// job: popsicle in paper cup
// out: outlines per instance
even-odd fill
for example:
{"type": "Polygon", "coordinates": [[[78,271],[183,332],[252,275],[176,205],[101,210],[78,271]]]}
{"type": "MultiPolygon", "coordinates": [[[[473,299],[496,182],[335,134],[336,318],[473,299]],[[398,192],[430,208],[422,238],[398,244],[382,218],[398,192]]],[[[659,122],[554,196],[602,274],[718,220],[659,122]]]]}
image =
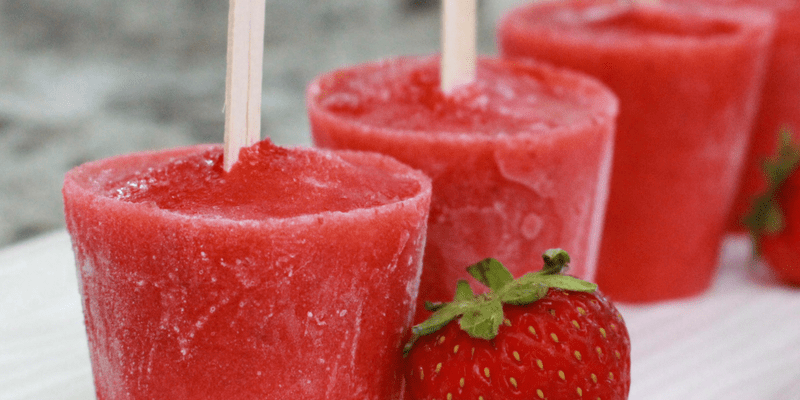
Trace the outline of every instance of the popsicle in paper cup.
{"type": "Polygon", "coordinates": [[[387,154],[429,175],[433,181],[433,195],[418,310],[425,301],[447,301],[467,265],[486,257],[500,258],[515,276],[537,269],[541,252],[554,246],[569,249],[573,261],[570,273],[590,281],[594,277],[597,254],[603,221],[613,149],[613,138],[618,105],[616,95],[597,81],[585,75],[539,63],[510,62],[478,57],[475,79],[444,94],[440,87],[440,65],[438,57],[403,57],[341,69],[321,75],[308,86],[307,102],[314,143],[324,148],[368,150],[387,154]]]}
{"type": "Polygon", "coordinates": [[[607,295],[618,301],[641,302],[680,298],[700,294],[712,283],[722,240],[757,109],[773,27],[770,15],[760,12],[732,14],[711,10],[691,10],[675,6],[599,1],[562,1],[526,5],[510,12],[498,26],[498,40],[502,55],[507,58],[544,60],[593,75],[609,86],[621,99],[608,206],[599,259],[597,281],[607,295]]]}
{"type": "Polygon", "coordinates": [[[126,155],[84,164],[67,173],[63,189],[67,225],[75,252],[94,377],[98,399],[379,399],[389,399],[401,393],[399,381],[402,340],[412,321],[419,281],[431,191],[430,180],[419,172],[379,154],[278,147],[266,140],[240,151],[239,160],[227,173],[222,166],[222,146],[206,145],[126,155]]]}

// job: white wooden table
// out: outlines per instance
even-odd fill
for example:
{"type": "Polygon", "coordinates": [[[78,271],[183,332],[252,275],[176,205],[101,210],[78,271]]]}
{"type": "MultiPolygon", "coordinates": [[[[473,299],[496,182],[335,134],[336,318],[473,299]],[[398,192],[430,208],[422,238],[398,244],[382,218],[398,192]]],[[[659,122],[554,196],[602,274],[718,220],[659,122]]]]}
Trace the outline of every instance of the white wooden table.
{"type": "MultiPolygon", "coordinates": [[[[691,300],[644,306],[619,305],[630,331],[633,348],[631,400],[800,400],[800,290],[781,286],[764,274],[747,268],[748,244],[743,238],[731,238],[726,242],[720,263],[720,273],[712,289],[707,294],[691,300]]],[[[94,400],[93,384],[72,252],[66,231],[58,231],[0,250],[0,400],[94,400]]]]}

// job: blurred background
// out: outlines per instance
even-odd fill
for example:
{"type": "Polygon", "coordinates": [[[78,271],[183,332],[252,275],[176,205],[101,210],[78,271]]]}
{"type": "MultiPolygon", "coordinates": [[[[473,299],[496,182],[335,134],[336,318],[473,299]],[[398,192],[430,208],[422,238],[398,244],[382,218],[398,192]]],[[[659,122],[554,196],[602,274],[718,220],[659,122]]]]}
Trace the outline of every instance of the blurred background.
{"type": "MultiPolygon", "coordinates": [[[[0,0],[0,247],[63,227],[61,188],[64,172],[84,162],[130,152],[222,141],[228,0],[0,0]]],[[[267,0],[262,117],[262,135],[281,145],[311,145],[303,93],[308,82],[321,72],[362,62],[406,54],[429,54],[439,51],[440,4],[438,0],[267,0]]],[[[494,25],[501,14],[526,0],[480,0],[479,7],[478,45],[480,54],[495,55],[494,25]]]]}

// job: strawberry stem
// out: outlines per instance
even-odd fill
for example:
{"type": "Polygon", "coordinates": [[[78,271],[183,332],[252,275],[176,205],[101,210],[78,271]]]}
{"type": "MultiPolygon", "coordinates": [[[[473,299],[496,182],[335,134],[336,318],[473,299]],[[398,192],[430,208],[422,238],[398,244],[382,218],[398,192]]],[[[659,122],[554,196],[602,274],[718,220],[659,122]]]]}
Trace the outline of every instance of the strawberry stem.
{"type": "Polygon", "coordinates": [[[558,274],[568,267],[568,263],[570,262],[570,258],[567,252],[561,249],[549,249],[543,254],[544,266],[543,271],[549,274],[558,274]]]}

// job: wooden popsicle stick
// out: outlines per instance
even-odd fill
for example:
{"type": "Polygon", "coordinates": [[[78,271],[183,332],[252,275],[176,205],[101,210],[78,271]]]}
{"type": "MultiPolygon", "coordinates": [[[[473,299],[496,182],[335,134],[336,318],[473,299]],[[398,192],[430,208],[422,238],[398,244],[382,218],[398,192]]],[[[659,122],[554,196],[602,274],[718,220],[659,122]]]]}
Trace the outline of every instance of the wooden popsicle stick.
{"type": "Polygon", "coordinates": [[[260,140],[262,76],[266,0],[230,0],[228,24],[227,65],[226,82],[223,168],[227,171],[237,162],[240,148],[249,146],[260,140]]]}
{"type": "Polygon", "coordinates": [[[457,86],[473,82],[476,74],[476,59],[477,55],[476,48],[477,0],[443,0],[442,21],[441,88],[444,93],[448,94],[457,86]]]}

